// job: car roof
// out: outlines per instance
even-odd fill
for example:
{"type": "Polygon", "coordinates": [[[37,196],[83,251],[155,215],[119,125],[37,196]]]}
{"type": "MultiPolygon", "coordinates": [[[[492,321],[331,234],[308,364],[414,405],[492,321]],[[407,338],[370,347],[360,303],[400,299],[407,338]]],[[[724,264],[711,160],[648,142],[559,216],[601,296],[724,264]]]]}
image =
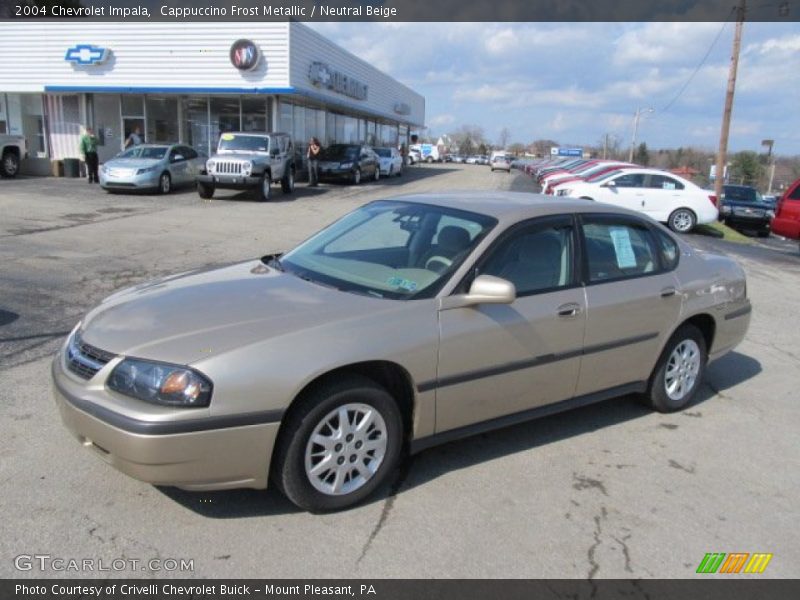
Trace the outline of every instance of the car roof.
{"type": "Polygon", "coordinates": [[[478,213],[493,217],[504,223],[510,223],[546,215],[569,214],[579,212],[602,212],[642,216],[639,213],[607,204],[587,200],[568,198],[556,198],[547,195],[523,192],[493,191],[473,191],[455,191],[426,194],[413,194],[388,198],[385,200],[427,204],[478,213]]]}

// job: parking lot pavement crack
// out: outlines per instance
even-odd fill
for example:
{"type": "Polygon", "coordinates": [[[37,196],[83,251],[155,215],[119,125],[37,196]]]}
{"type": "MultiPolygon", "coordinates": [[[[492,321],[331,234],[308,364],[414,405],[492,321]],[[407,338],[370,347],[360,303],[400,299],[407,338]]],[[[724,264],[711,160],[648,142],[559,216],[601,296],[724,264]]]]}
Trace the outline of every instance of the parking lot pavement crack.
{"type": "Polygon", "coordinates": [[[397,495],[400,491],[410,472],[413,461],[413,457],[408,457],[403,463],[394,482],[392,484],[388,496],[384,501],[380,516],[364,545],[360,556],[356,562],[357,565],[361,563],[366,556],[374,541],[386,523],[391,512],[397,495]]]}
{"type": "Polygon", "coordinates": [[[8,229],[9,233],[0,236],[0,239],[17,237],[56,231],[95,224],[104,223],[137,216],[152,214],[161,210],[143,211],[95,220],[80,220],[67,224],[38,228],[28,228],[8,229]]]}
{"type": "Polygon", "coordinates": [[[627,573],[632,573],[630,552],[629,548],[627,544],[627,540],[631,538],[631,533],[627,533],[626,535],[621,538],[615,537],[613,538],[620,546],[622,550],[625,562],[624,568],[627,573]]]}
{"type": "MultiPolygon", "coordinates": [[[[594,516],[595,528],[593,534],[594,543],[589,548],[587,552],[587,557],[590,567],[588,572],[587,579],[592,580],[600,569],[600,566],[596,558],[596,552],[601,543],[602,527],[602,522],[606,520],[607,516],[607,509],[602,505],[600,514],[594,516]]],[[[596,595],[597,588],[593,586],[592,597],[596,595]]]]}
{"type": "Polygon", "coordinates": [[[577,490],[592,489],[597,489],[605,496],[609,496],[602,481],[573,473],[573,488],[577,490]]]}
{"type": "Polygon", "coordinates": [[[695,474],[695,466],[687,467],[682,465],[674,460],[670,459],[668,463],[670,467],[683,471],[689,474],[695,474]]]}

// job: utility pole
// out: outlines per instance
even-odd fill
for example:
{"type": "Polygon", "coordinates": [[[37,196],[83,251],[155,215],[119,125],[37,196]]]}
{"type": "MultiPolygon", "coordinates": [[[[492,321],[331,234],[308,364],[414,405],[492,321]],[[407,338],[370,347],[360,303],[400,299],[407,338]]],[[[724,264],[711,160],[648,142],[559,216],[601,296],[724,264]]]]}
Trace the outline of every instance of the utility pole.
{"type": "Polygon", "coordinates": [[[631,145],[629,152],[628,162],[633,162],[633,157],[634,153],[637,134],[641,115],[644,113],[650,113],[654,112],[654,108],[641,108],[641,107],[636,110],[634,117],[633,132],[632,136],[631,145]]]}
{"type": "Polygon", "coordinates": [[[767,162],[770,170],[769,175],[769,181],[768,186],[767,195],[771,195],[774,178],[775,168],[775,160],[773,156],[773,152],[774,140],[770,139],[766,139],[761,142],[762,146],[768,147],[767,158],[767,162]]]}
{"type": "Polygon", "coordinates": [[[741,43],[741,40],[746,8],[746,0],[741,0],[737,10],[736,28],[734,34],[733,45],[722,123],[719,146],[716,163],[715,184],[715,195],[718,202],[721,197],[724,180],[726,159],[732,109],[741,43]]]}

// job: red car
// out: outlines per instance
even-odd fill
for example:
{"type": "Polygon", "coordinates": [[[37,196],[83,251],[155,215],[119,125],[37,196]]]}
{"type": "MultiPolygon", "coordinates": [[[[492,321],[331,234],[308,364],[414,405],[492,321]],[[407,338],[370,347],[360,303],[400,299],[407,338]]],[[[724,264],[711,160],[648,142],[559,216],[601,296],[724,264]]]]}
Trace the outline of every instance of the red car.
{"type": "Polygon", "coordinates": [[[778,202],[775,212],[775,216],[771,224],[771,228],[772,232],[794,240],[800,238],[800,179],[797,179],[787,190],[778,202]]]}

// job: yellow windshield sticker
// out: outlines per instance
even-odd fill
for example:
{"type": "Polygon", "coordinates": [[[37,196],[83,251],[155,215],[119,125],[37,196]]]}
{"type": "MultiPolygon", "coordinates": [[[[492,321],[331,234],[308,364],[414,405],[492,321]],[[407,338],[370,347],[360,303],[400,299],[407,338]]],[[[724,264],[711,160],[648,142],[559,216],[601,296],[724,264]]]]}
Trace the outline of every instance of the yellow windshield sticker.
{"type": "Polygon", "coordinates": [[[222,134],[221,139],[226,141],[230,141],[234,139],[234,135],[229,133],[224,133],[226,134],[222,134]]]}

